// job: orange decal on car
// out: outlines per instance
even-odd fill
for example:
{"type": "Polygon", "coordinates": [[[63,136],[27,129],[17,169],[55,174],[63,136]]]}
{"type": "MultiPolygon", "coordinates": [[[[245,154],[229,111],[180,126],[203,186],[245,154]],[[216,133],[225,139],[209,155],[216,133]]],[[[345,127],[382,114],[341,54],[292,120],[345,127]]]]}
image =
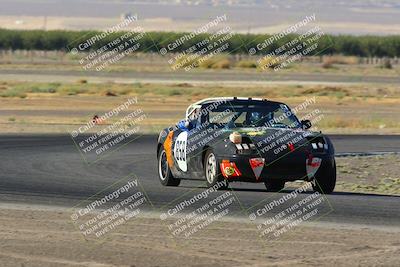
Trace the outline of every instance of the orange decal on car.
{"type": "Polygon", "coordinates": [[[174,165],[173,157],[172,152],[172,144],[173,136],[174,132],[172,130],[167,136],[165,141],[164,144],[164,149],[166,152],[167,161],[170,168],[174,165]]]}

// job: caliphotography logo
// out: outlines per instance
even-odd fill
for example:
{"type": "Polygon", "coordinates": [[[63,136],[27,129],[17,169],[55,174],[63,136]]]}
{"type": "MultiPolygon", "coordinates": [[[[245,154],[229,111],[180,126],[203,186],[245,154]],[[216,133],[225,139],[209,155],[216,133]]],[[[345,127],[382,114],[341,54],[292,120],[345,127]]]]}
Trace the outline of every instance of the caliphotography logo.
{"type": "Polygon", "coordinates": [[[147,118],[146,114],[142,108],[138,107],[138,97],[126,99],[125,102],[109,111],[99,116],[96,115],[94,118],[71,132],[71,136],[78,150],[82,156],[85,162],[90,163],[96,162],[109,153],[118,149],[130,142],[140,137],[143,133],[142,125],[147,118]]]}

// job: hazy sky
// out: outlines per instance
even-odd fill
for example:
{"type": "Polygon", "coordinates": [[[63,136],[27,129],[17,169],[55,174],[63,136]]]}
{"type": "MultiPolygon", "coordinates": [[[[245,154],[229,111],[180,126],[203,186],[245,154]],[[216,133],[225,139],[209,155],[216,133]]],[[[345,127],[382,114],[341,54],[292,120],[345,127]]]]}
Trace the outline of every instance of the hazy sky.
{"type": "MultiPolygon", "coordinates": [[[[285,1],[267,0],[249,0],[245,1],[235,0],[240,4],[231,6],[227,5],[212,6],[208,3],[212,0],[198,0],[204,4],[194,5],[175,5],[176,1],[155,0],[149,1],[80,0],[0,0],[0,17],[13,16],[8,20],[3,19],[1,27],[16,27],[29,26],[34,24],[26,19],[20,21],[18,17],[28,16],[41,17],[45,16],[62,18],[71,17],[102,19],[119,18],[121,14],[130,12],[138,15],[140,19],[149,21],[160,20],[160,30],[163,30],[163,20],[169,20],[172,28],[173,24],[179,29],[185,29],[196,23],[200,24],[217,15],[226,13],[229,17],[230,22],[235,25],[237,31],[246,32],[246,31],[255,32],[271,31],[297,21],[307,15],[315,13],[317,17],[317,22],[323,26],[329,33],[376,34],[400,34],[400,1],[388,0],[355,0],[351,1],[317,0],[304,0],[300,1],[294,0],[285,1]],[[258,7],[250,4],[259,3],[258,7]],[[246,6],[240,5],[247,2],[246,6]]],[[[53,23],[56,28],[71,28],[78,27],[64,20],[57,21],[57,25],[49,19],[48,24],[53,23]]],[[[106,22],[94,21],[90,22],[80,22],[83,28],[97,27],[102,28],[106,22]]],[[[154,31],[157,27],[155,21],[151,27],[154,31]]]]}

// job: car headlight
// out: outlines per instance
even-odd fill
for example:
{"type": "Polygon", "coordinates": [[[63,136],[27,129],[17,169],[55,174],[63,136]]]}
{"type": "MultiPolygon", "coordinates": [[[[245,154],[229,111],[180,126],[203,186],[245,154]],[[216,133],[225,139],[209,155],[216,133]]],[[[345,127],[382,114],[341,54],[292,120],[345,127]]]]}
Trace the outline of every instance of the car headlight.
{"type": "Polygon", "coordinates": [[[237,144],[243,143],[242,142],[242,135],[238,132],[234,132],[229,135],[229,139],[232,143],[237,144]]]}
{"type": "Polygon", "coordinates": [[[313,150],[326,151],[329,149],[328,143],[326,141],[324,137],[311,137],[313,138],[309,139],[310,142],[313,149],[313,150]]]}

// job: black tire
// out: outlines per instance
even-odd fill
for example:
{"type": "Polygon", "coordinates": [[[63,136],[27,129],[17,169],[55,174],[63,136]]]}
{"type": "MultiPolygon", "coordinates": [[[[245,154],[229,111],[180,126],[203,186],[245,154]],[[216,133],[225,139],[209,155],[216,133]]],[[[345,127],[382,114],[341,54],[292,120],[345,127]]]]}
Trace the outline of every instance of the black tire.
{"type": "Polygon", "coordinates": [[[334,159],[332,166],[331,164],[323,164],[320,169],[316,173],[314,178],[315,180],[313,184],[313,190],[323,194],[331,194],[334,190],[336,183],[336,164],[334,159]]]}
{"type": "Polygon", "coordinates": [[[207,187],[212,187],[218,183],[219,182],[224,182],[224,185],[221,186],[217,189],[221,189],[223,190],[228,188],[228,182],[223,176],[221,172],[215,155],[212,149],[208,149],[205,154],[203,161],[203,168],[207,187]]]}
{"type": "Polygon", "coordinates": [[[266,188],[268,192],[277,192],[281,191],[284,187],[285,185],[285,181],[281,180],[269,180],[264,182],[266,188]]]}
{"type": "Polygon", "coordinates": [[[159,179],[162,185],[167,186],[177,186],[179,185],[181,180],[173,177],[166,158],[166,153],[163,147],[162,147],[159,152],[158,157],[158,169],[159,179]]]}

